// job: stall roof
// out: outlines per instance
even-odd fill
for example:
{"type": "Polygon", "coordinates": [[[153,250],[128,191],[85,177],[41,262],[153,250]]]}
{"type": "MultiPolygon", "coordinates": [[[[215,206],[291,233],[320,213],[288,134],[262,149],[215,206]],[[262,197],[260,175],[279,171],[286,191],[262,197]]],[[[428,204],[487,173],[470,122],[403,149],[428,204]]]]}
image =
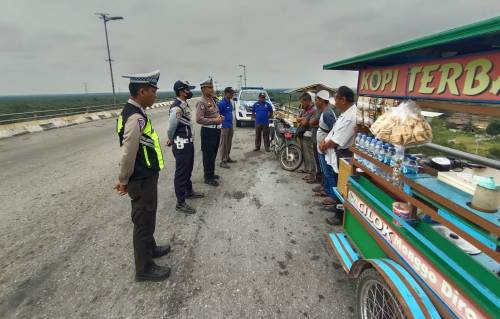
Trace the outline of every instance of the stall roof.
{"type": "Polygon", "coordinates": [[[310,92],[316,93],[321,90],[326,90],[332,93],[336,93],[336,89],[333,88],[319,83],[314,83],[316,84],[312,84],[305,86],[293,89],[290,89],[284,92],[289,94],[293,93],[310,92]]]}
{"type": "Polygon", "coordinates": [[[500,16],[496,17],[446,31],[405,42],[382,49],[324,65],[322,69],[329,70],[358,70],[370,66],[383,66],[410,63],[433,59],[486,51],[497,50],[500,48],[500,16]]]}

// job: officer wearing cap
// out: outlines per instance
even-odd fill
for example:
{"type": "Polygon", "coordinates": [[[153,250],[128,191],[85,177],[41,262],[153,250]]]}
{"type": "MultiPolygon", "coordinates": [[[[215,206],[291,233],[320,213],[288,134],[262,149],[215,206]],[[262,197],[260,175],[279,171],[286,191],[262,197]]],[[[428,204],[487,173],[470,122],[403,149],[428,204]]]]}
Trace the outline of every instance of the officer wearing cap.
{"type": "Polygon", "coordinates": [[[126,104],[117,120],[117,131],[122,152],[120,164],[120,173],[115,188],[120,195],[128,194],[131,199],[132,212],[131,217],[134,225],[133,236],[133,242],[136,273],[136,281],[160,281],[165,279],[169,276],[171,271],[168,266],[159,266],[153,262],[153,258],[158,258],[170,252],[170,246],[157,246],[154,238],[157,204],[157,188],[159,172],[164,165],[162,152],[158,136],[152,126],[151,121],[144,110],[152,105],[156,98],[157,84],[160,74],[158,70],[147,74],[128,75],[123,77],[130,79],[129,89],[131,97],[126,104]]]}
{"type": "Polygon", "coordinates": [[[219,176],[215,174],[215,162],[220,141],[221,131],[220,133],[221,124],[224,120],[224,117],[220,115],[214,95],[213,81],[210,79],[200,84],[202,96],[196,106],[196,120],[198,124],[202,125],[201,130],[201,146],[203,158],[204,174],[205,183],[212,186],[218,186],[219,184],[217,180],[219,176]]]}
{"type": "Polygon", "coordinates": [[[220,152],[220,161],[221,159],[220,167],[225,168],[230,168],[229,163],[236,163],[236,161],[230,158],[230,153],[232,145],[232,141],[234,133],[233,126],[233,101],[234,91],[231,86],[224,89],[224,98],[219,101],[218,106],[220,114],[225,117],[221,127],[220,152]]]}
{"type": "Polygon", "coordinates": [[[255,147],[254,151],[259,151],[261,146],[261,141],[263,138],[266,152],[270,152],[270,142],[269,135],[270,131],[269,124],[269,118],[271,118],[273,114],[273,109],[270,103],[266,102],[266,95],[264,92],[260,92],[258,96],[258,101],[253,105],[252,110],[252,117],[255,118],[255,130],[256,134],[255,139],[255,147]]]}
{"type": "Polygon", "coordinates": [[[170,107],[169,126],[167,133],[168,137],[167,146],[172,146],[172,150],[176,163],[176,168],[174,180],[174,186],[177,199],[176,210],[186,214],[193,214],[197,211],[186,203],[186,198],[201,198],[205,196],[201,193],[195,192],[192,185],[191,177],[193,169],[194,159],[194,149],[191,116],[191,110],[187,102],[194,94],[190,91],[196,87],[191,86],[188,81],[175,81],[173,89],[176,95],[176,98],[170,107]]]}

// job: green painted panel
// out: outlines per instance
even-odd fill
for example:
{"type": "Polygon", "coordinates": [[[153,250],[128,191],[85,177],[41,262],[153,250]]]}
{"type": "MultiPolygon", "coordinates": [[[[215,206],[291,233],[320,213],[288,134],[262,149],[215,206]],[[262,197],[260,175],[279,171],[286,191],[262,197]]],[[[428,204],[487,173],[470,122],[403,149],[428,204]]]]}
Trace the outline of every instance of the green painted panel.
{"type": "MultiPolygon", "coordinates": [[[[447,277],[459,287],[472,299],[476,301],[481,308],[491,314],[496,314],[500,311],[498,307],[487,299],[471,284],[463,279],[461,275],[442,261],[438,256],[424,245],[410,233],[403,228],[396,226],[392,223],[392,218],[383,212],[381,208],[360,194],[359,194],[363,200],[370,204],[385,221],[393,226],[394,230],[398,232],[403,237],[415,248],[421,252],[427,259],[447,277]]],[[[500,280],[494,275],[475,261],[467,254],[452,244],[435,231],[428,225],[424,223],[420,223],[414,227],[425,236],[437,247],[444,252],[470,274],[474,275],[474,278],[480,282],[497,296],[500,296],[500,280]]],[[[366,190],[380,201],[387,208],[391,207],[394,200],[385,192],[373,184],[366,178],[360,176],[358,182],[362,188],[366,190]]]]}
{"type": "Polygon", "coordinates": [[[358,251],[365,259],[384,258],[387,256],[375,240],[371,237],[365,229],[363,225],[354,217],[350,211],[346,209],[345,216],[345,221],[344,228],[349,237],[354,244],[358,251]]]}

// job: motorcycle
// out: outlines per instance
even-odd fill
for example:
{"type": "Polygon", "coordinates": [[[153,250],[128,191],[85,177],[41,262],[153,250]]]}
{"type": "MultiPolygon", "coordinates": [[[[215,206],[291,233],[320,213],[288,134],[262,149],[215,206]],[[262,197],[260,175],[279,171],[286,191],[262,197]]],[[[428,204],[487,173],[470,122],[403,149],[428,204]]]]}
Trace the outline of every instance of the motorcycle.
{"type": "Polygon", "coordinates": [[[271,138],[271,149],[279,161],[282,168],[288,171],[294,171],[301,166],[303,159],[302,151],[300,146],[296,141],[296,128],[293,127],[284,120],[280,118],[275,118],[270,126],[272,131],[271,138]]]}

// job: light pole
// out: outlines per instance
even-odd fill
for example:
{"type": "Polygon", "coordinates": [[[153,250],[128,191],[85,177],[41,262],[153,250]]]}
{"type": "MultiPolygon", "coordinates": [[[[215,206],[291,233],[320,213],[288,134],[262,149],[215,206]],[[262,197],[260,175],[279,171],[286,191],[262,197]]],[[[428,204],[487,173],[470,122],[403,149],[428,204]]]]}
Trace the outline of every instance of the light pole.
{"type": "Polygon", "coordinates": [[[246,69],[246,65],[241,64],[238,66],[243,68],[244,87],[245,86],[246,88],[247,84],[246,69]]]}
{"type": "Polygon", "coordinates": [[[112,88],[113,96],[113,105],[116,106],[116,95],[115,90],[113,73],[112,64],[112,59],[111,59],[109,43],[107,29],[107,22],[110,21],[117,20],[121,20],[124,18],[120,16],[109,16],[109,14],[105,13],[97,13],[95,14],[99,16],[99,18],[103,20],[105,33],[106,43],[107,47],[108,59],[110,70],[112,88]]]}
{"type": "Polygon", "coordinates": [[[243,82],[242,77],[243,77],[242,75],[238,75],[239,80],[238,85],[239,83],[239,89],[240,91],[243,85],[243,82]]]}

